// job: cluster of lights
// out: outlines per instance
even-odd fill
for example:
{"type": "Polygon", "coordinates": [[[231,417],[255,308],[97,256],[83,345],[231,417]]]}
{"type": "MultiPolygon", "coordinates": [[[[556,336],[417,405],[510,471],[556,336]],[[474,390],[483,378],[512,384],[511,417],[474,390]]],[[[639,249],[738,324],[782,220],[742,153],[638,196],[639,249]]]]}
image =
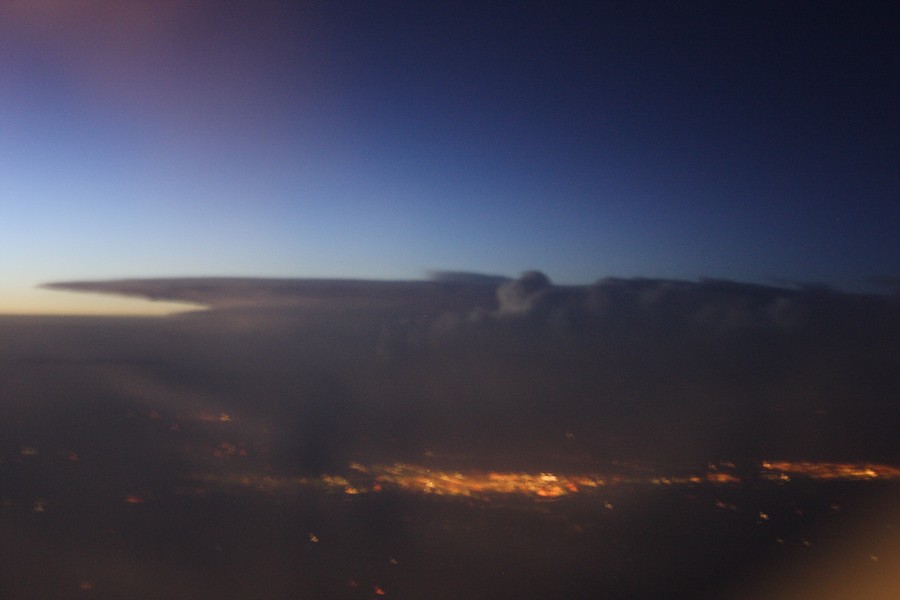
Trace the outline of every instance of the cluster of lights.
{"type": "Polygon", "coordinates": [[[806,461],[795,462],[783,461],[772,462],[764,461],[761,465],[763,478],[785,481],[789,480],[791,476],[808,478],[820,480],[843,480],[900,479],[900,468],[893,466],[869,463],[812,462],[806,461]]]}
{"type": "Polygon", "coordinates": [[[522,473],[474,472],[464,474],[458,471],[446,471],[434,470],[421,466],[405,464],[396,464],[389,467],[376,467],[364,471],[370,473],[379,486],[389,486],[406,491],[421,492],[429,494],[471,497],[496,494],[514,494],[547,498],[561,497],[588,488],[596,488],[607,484],[607,479],[591,476],[567,476],[548,473],[522,473]]]}
{"type": "MultiPolygon", "coordinates": [[[[483,498],[495,495],[515,495],[536,498],[558,498],[607,486],[626,485],[687,486],[708,484],[719,485],[734,485],[743,482],[738,476],[713,466],[703,475],[668,477],[653,476],[633,477],[618,475],[568,475],[549,473],[458,471],[447,471],[403,463],[369,466],[353,463],[347,476],[330,474],[312,478],[243,474],[217,475],[207,474],[194,476],[194,481],[209,485],[252,489],[261,492],[289,491],[305,487],[318,488],[328,492],[352,495],[381,492],[386,489],[440,496],[483,498]]],[[[900,468],[874,464],[791,462],[762,462],[759,475],[767,480],[786,481],[793,475],[823,480],[900,479],[900,468]]]]}

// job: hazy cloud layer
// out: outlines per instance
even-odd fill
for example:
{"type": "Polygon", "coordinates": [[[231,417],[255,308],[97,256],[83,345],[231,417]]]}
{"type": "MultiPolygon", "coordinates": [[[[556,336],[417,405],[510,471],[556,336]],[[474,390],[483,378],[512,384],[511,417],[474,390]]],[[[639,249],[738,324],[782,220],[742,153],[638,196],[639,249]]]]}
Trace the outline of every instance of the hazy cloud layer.
{"type": "Polygon", "coordinates": [[[746,457],[790,453],[896,456],[897,449],[887,424],[897,420],[896,394],[900,387],[896,340],[900,338],[900,306],[892,297],[853,295],[817,288],[791,289],[713,280],[694,282],[644,279],[605,279],[588,286],[554,286],[543,274],[532,272],[494,287],[465,277],[421,282],[214,279],[133,281],[63,284],[59,287],[193,301],[210,305],[213,310],[165,320],[178,326],[192,362],[211,372],[233,369],[231,390],[254,396],[298,430],[332,430],[344,441],[302,435],[311,470],[329,454],[347,457],[361,436],[383,450],[420,451],[427,446],[468,448],[509,461],[523,449],[548,454],[571,452],[598,457],[639,453],[647,457],[696,459],[709,454],[746,457]],[[316,407],[311,422],[299,406],[316,407]],[[314,390],[327,401],[310,401],[314,390]]]}

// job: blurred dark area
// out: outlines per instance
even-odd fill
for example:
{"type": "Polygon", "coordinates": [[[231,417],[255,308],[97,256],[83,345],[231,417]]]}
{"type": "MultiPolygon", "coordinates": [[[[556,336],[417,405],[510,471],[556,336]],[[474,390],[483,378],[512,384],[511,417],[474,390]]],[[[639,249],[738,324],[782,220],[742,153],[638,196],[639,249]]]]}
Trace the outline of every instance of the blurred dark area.
{"type": "Polygon", "coordinates": [[[899,464],[900,305],[895,297],[851,294],[820,288],[772,287],[721,281],[603,280],[587,287],[557,286],[534,271],[514,280],[456,275],[419,282],[268,280],[160,280],[64,284],[59,287],[198,302],[212,308],[165,318],[0,317],[0,595],[12,598],[372,598],[530,598],[741,597],[756,586],[779,598],[773,573],[798,573],[846,553],[856,576],[885,580],[899,560],[896,481],[769,481],[758,477],[762,460],[899,464]],[[421,494],[382,484],[358,494],[353,479],[371,465],[420,464],[425,472],[572,474],[623,471],[648,474],[561,498],[421,494]],[[740,485],[657,485],[680,473],[699,473],[725,463],[740,485]],[[844,537],[874,529],[886,534],[849,551],[844,537]]]}

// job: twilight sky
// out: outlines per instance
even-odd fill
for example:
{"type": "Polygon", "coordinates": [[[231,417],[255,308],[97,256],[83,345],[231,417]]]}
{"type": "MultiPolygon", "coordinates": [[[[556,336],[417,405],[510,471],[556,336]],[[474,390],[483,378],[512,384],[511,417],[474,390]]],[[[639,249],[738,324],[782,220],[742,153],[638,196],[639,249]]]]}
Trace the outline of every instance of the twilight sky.
{"type": "Polygon", "coordinates": [[[0,312],[80,312],[64,292],[28,292],[37,283],[56,280],[213,275],[305,277],[417,278],[430,268],[512,274],[538,268],[560,283],[587,283],[604,276],[715,277],[760,282],[801,280],[861,291],[872,276],[896,276],[900,270],[900,52],[895,40],[898,10],[889,3],[688,3],[590,3],[272,2],[176,0],[3,0],[0,9],[0,312]]]}

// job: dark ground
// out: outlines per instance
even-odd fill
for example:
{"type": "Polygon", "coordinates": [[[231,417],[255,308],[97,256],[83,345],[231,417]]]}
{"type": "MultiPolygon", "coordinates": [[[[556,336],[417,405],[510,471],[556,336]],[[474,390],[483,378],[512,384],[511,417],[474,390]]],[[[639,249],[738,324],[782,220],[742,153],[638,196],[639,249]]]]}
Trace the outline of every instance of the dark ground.
{"type": "Polygon", "coordinates": [[[897,597],[900,590],[900,487],[888,481],[767,481],[753,476],[760,460],[865,461],[898,465],[898,308],[894,300],[721,283],[609,282],[583,289],[553,288],[531,277],[493,289],[497,282],[392,284],[235,281],[152,282],[152,296],[211,301],[215,310],[165,318],[0,317],[0,597],[17,598],[619,598],[897,597]],[[674,485],[619,484],[547,501],[515,494],[473,498],[431,495],[394,488],[356,496],[313,484],[282,488],[216,484],[232,476],[319,479],[326,474],[347,476],[351,462],[373,465],[401,462],[462,471],[598,473],[622,464],[664,477],[721,462],[732,461],[743,483],[674,485]]]}

